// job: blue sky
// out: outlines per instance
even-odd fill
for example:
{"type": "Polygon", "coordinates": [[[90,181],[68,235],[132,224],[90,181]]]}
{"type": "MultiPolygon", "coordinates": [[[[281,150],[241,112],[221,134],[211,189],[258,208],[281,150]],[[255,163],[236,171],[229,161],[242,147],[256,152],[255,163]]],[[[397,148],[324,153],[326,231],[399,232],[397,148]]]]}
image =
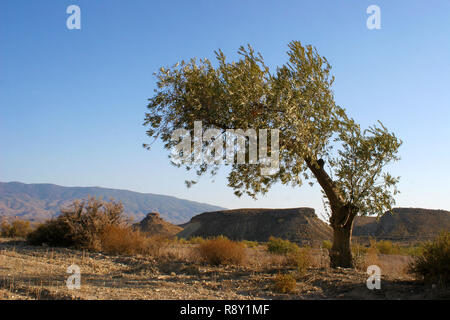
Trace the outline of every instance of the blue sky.
{"type": "Polygon", "coordinates": [[[40,1],[2,0],[0,4],[0,181],[19,181],[27,183],[53,183],[68,186],[99,186],[170,195],[232,208],[245,207],[285,207],[310,206],[322,213],[321,195],[318,188],[276,186],[265,196],[256,201],[245,197],[238,199],[226,185],[224,169],[213,181],[208,177],[203,177],[199,184],[188,190],[183,182],[191,176],[169,164],[166,151],[157,144],[151,152],[142,149],[142,143],[148,142],[142,125],[147,99],[152,96],[155,83],[154,73],[157,69],[195,56],[213,58],[213,51],[219,48],[232,60],[238,47],[249,43],[264,56],[267,64],[273,68],[286,61],[287,44],[293,39],[316,46],[320,54],[329,60],[336,78],[334,89],[336,102],[365,127],[380,120],[405,142],[400,151],[402,161],[391,167],[391,172],[401,176],[400,194],[397,198],[397,206],[450,209],[449,165],[450,75],[450,1],[381,1],[377,0],[307,1],[142,1],[96,0],[82,1],[44,0],[40,1]],[[81,30],[67,30],[66,25],[66,8],[73,3],[81,8],[81,30]],[[381,9],[381,30],[368,30],[366,7],[376,3],[381,9]]]}

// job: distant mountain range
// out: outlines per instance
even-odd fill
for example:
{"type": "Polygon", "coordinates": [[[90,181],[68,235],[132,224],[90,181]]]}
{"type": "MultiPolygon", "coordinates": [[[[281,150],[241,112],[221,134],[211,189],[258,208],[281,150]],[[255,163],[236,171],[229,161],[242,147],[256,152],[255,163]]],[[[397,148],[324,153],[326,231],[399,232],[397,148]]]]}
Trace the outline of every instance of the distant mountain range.
{"type": "Polygon", "coordinates": [[[96,187],[65,187],[52,184],[27,184],[16,182],[4,183],[0,182],[0,218],[4,217],[9,218],[16,216],[20,218],[32,221],[40,221],[48,219],[59,214],[60,208],[66,206],[76,199],[86,199],[89,195],[103,198],[105,200],[112,198],[123,203],[125,209],[125,213],[136,222],[140,221],[150,212],[159,212],[162,218],[172,223],[178,224],[187,222],[194,216],[203,212],[223,210],[224,208],[217,206],[181,199],[175,197],[155,194],[133,192],[127,190],[111,189],[96,187]]]}

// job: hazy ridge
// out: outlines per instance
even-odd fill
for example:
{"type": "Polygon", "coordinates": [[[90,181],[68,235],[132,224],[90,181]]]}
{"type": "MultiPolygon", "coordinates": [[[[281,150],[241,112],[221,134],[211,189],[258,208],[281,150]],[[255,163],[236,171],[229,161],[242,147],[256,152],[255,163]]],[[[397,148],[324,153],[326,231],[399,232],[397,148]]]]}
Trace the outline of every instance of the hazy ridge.
{"type": "Polygon", "coordinates": [[[215,211],[225,209],[217,206],[181,199],[175,197],[155,194],[134,192],[126,190],[112,189],[97,187],[67,187],[51,184],[26,184],[18,182],[12,182],[6,183],[0,182],[0,215],[7,218],[16,216],[25,219],[33,221],[41,221],[52,217],[59,214],[60,208],[66,206],[76,199],[83,199],[88,197],[88,195],[102,197],[106,200],[113,198],[123,203],[125,208],[125,213],[136,222],[140,221],[150,212],[159,212],[164,219],[172,223],[184,223],[188,221],[197,214],[209,211],[215,211]]]}

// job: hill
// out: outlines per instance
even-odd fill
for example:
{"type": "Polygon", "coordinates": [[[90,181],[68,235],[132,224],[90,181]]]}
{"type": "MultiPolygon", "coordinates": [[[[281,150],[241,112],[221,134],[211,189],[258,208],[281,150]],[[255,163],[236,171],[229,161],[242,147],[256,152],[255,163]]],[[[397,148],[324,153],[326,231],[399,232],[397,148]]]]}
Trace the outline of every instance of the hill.
{"type": "Polygon", "coordinates": [[[203,213],[192,218],[189,223],[183,225],[184,229],[177,236],[187,238],[195,236],[208,237],[223,235],[234,240],[266,241],[272,236],[288,239],[294,242],[300,243],[331,239],[332,234],[331,229],[327,224],[319,219],[312,208],[295,208],[291,209],[245,209],[227,210],[203,213]]]}
{"type": "Polygon", "coordinates": [[[450,230],[450,211],[415,208],[393,208],[394,214],[386,213],[378,220],[374,217],[357,217],[354,224],[353,233],[354,236],[363,238],[373,237],[379,240],[404,241],[421,241],[435,238],[442,230],[450,230]]]}
{"type": "Polygon", "coordinates": [[[160,217],[159,213],[152,212],[147,215],[142,221],[133,225],[134,228],[143,232],[149,235],[173,236],[183,230],[182,227],[172,224],[166,221],[160,217]]]}
{"type": "Polygon", "coordinates": [[[188,221],[193,216],[202,212],[220,210],[225,209],[220,207],[202,203],[180,199],[175,197],[155,194],[146,194],[125,190],[111,189],[96,187],[65,187],[52,184],[27,184],[16,182],[4,183],[0,182],[0,215],[7,218],[15,216],[32,221],[41,221],[52,217],[59,214],[60,208],[66,206],[76,199],[83,199],[88,197],[88,195],[102,197],[106,200],[113,198],[124,203],[125,213],[135,221],[143,220],[148,212],[159,212],[164,219],[170,222],[179,224],[188,221]]]}

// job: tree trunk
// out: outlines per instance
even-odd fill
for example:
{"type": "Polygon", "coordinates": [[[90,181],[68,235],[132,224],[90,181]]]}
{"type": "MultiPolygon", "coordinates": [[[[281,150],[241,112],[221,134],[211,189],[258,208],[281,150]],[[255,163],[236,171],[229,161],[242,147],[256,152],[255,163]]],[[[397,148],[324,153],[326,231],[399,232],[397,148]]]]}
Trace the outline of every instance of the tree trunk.
{"type": "Polygon", "coordinates": [[[345,199],[333,181],[324,169],[324,162],[321,158],[317,161],[310,158],[306,158],[305,161],[308,167],[312,172],[321,186],[327,196],[332,213],[330,219],[330,223],[333,229],[333,244],[330,253],[330,265],[334,268],[338,267],[353,268],[353,260],[351,250],[351,237],[354,218],[359,209],[351,204],[345,202],[345,199]]]}
{"type": "Polygon", "coordinates": [[[340,267],[349,268],[353,268],[353,259],[351,249],[351,241],[352,229],[353,221],[349,224],[343,225],[333,225],[333,244],[329,254],[330,256],[330,264],[332,268],[340,267]]]}

